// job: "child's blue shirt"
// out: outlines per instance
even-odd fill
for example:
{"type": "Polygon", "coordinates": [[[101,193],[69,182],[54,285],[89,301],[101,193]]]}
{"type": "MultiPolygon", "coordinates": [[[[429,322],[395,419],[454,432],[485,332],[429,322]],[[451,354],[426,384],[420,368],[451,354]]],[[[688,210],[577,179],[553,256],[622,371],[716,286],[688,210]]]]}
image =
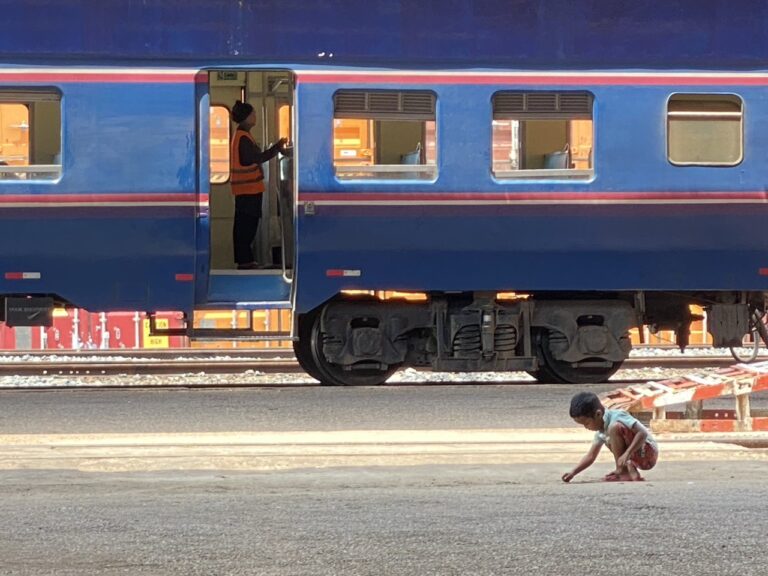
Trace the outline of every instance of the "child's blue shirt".
{"type": "MultiPolygon", "coordinates": [[[[637,419],[627,412],[623,410],[619,410],[607,409],[603,416],[603,429],[595,433],[593,444],[606,444],[610,449],[610,439],[607,432],[609,428],[615,421],[624,424],[627,428],[632,429],[637,424],[642,425],[637,419]]],[[[654,449],[658,451],[658,447],[655,439],[646,427],[647,437],[646,442],[651,445],[654,449]]]]}

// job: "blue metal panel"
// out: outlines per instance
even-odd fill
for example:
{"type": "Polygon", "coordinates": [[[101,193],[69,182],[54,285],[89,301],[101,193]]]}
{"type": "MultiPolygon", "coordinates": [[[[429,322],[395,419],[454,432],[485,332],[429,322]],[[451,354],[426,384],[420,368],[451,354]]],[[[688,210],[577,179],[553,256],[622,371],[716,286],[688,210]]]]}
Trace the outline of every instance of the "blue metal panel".
{"type": "MultiPolygon", "coordinates": [[[[757,234],[768,222],[768,195],[765,191],[768,137],[759,127],[768,119],[763,88],[756,87],[584,86],[595,95],[595,178],[583,181],[521,180],[495,180],[490,172],[491,98],[494,92],[515,86],[436,86],[424,84],[407,88],[437,90],[438,175],[437,182],[368,181],[344,182],[335,179],[331,160],[332,96],[339,85],[301,85],[300,90],[300,178],[302,194],[320,192],[330,199],[339,194],[350,200],[370,194],[387,194],[396,204],[398,197],[438,198],[447,193],[476,193],[504,198],[507,193],[557,193],[574,200],[579,194],[654,192],[662,195],[689,192],[754,193],[758,199],[752,205],[691,203],[660,205],[562,205],[532,206],[517,205],[409,206],[316,206],[314,216],[299,210],[299,275],[297,310],[307,311],[343,289],[472,290],[767,290],[768,278],[758,273],[768,265],[768,236],[757,234]],[[668,163],[666,148],[666,103],[669,96],[677,92],[736,93],[743,97],[745,114],[745,158],[735,167],[678,167],[668,163]],[[327,269],[361,270],[361,277],[327,277],[327,269]]],[[[577,89],[572,86],[551,85],[536,89],[577,89]]]]}
{"type": "Polygon", "coordinates": [[[768,3],[724,0],[613,0],[609,3],[586,0],[331,0],[316,2],[292,0],[265,0],[247,2],[227,0],[162,0],[94,2],[90,0],[0,0],[4,29],[0,39],[0,53],[5,58],[39,58],[102,63],[111,60],[193,61],[213,64],[254,62],[425,67],[439,66],[539,68],[762,68],[768,59],[768,3]]]}
{"type": "MultiPolygon", "coordinates": [[[[541,1],[537,4],[484,0],[401,2],[380,0],[361,4],[338,0],[319,7],[305,3],[144,2],[113,2],[109,8],[78,1],[0,2],[9,32],[0,37],[0,58],[12,63],[66,61],[106,64],[128,58],[141,65],[183,59],[193,66],[258,61],[422,67],[446,66],[531,68],[628,67],[743,68],[765,66],[768,7],[751,6],[749,12],[716,0],[656,4],[541,1]]],[[[461,290],[766,289],[768,281],[755,273],[766,266],[767,243],[755,231],[764,229],[768,201],[756,206],[493,207],[319,208],[316,215],[299,221],[298,308],[305,311],[343,288],[397,288],[419,290],[461,290]],[[361,269],[360,279],[327,278],[326,269],[361,269]]],[[[768,145],[764,87],[583,86],[595,94],[595,178],[587,181],[496,181],[490,173],[491,99],[495,91],[517,87],[501,83],[487,86],[411,85],[438,92],[438,177],[436,182],[338,182],[332,174],[331,157],[332,94],[340,85],[301,85],[299,92],[299,181],[301,193],[551,193],[723,191],[765,191],[768,145]],[[734,168],[674,167],[666,160],[665,101],[674,92],[734,92],[745,99],[745,162],[734,168]]],[[[208,223],[191,208],[129,212],[49,210],[29,214],[6,210],[0,238],[3,269],[44,272],[34,291],[57,293],[92,308],[105,310],[135,307],[189,309],[193,284],[175,281],[174,274],[196,274],[197,303],[207,303],[208,223]]],[[[64,175],[59,183],[4,182],[0,194],[183,194],[193,198],[208,191],[206,128],[196,137],[196,121],[206,115],[205,87],[188,84],[62,84],[64,175]]],[[[282,283],[211,280],[211,298],[219,302],[287,297],[282,283]]],[[[2,281],[0,291],[16,291],[19,285],[2,281]]],[[[554,84],[536,89],[577,89],[554,84]]]]}
{"type": "MultiPolygon", "coordinates": [[[[757,126],[768,120],[765,87],[671,86],[646,87],[549,85],[532,88],[512,85],[462,86],[407,85],[409,90],[432,90],[438,92],[437,115],[438,180],[434,183],[423,181],[339,181],[334,175],[332,165],[332,138],[333,94],[340,88],[359,87],[352,85],[304,85],[299,87],[301,146],[300,182],[303,191],[346,192],[442,192],[585,191],[643,191],[764,190],[768,167],[768,133],[757,126]],[[492,97],[498,90],[585,90],[595,94],[594,115],[595,140],[594,145],[595,179],[590,181],[512,180],[495,180],[490,172],[492,97]],[[677,93],[737,94],[743,99],[745,112],[744,161],[737,167],[681,167],[672,165],[667,159],[666,140],[666,109],[668,97],[677,93]]],[[[392,85],[379,87],[392,89],[392,85]]]]}
{"type": "Polygon", "coordinates": [[[0,292],[53,293],[91,310],[162,309],[189,310],[193,304],[193,284],[186,279],[195,272],[196,166],[195,92],[193,82],[168,84],[108,83],[69,83],[56,86],[62,95],[62,176],[58,182],[2,181],[0,197],[16,196],[22,206],[1,206],[0,211],[0,292]],[[1,279],[6,271],[33,271],[42,273],[41,281],[18,283],[1,279]],[[39,202],[70,202],[68,206],[42,207],[39,202]],[[170,199],[178,205],[161,205],[170,199]]]}
{"type": "MultiPolygon", "coordinates": [[[[3,191],[16,194],[55,193],[59,194],[148,193],[185,192],[193,196],[196,190],[196,166],[195,85],[190,82],[169,84],[97,83],[78,84],[61,84],[55,87],[62,93],[62,153],[63,173],[60,182],[3,182],[3,191]]],[[[0,84],[0,88],[18,89],[18,84],[0,84]]],[[[24,88],[35,83],[23,82],[24,88]]]]}
{"type": "Polygon", "coordinates": [[[176,275],[192,273],[193,254],[191,250],[194,216],[193,211],[164,213],[156,209],[150,213],[127,210],[116,216],[106,216],[102,210],[89,214],[85,211],[65,216],[51,214],[58,209],[43,208],[22,217],[17,210],[5,210],[0,222],[0,263],[3,272],[12,271],[41,272],[41,280],[17,281],[6,280],[0,272],[0,293],[52,293],[84,307],[98,311],[123,310],[190,310],[193,297],[193,283],[177,281],[176,275]]]}
{"type": "Polygon", "coordinates": [[[439,208],[379,211],[374,215],[337,208],[318,208],[317,215],[301,219],[302,248],[297,303],[298,311],[307,311],[342,289],[530,291],[555,290],[768,290],[768,278],[758,273],[768,265],[768,237],[754,233],[768,222],[768,206],[731,209],[721,207],[707,210],[671,210],[665,206],[651,210],[623,207],[588,210],[584,209],[543,207],[524,209],[439,208]],[[360,278],[327,278],[327,269],[360,269],[360,278]]]}

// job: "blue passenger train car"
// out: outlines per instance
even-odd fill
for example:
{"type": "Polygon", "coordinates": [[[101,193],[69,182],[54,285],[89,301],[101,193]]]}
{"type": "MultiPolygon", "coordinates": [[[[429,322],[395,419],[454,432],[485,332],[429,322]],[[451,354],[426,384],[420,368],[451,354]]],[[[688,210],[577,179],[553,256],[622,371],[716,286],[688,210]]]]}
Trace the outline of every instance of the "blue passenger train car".
{"type": "MultiPolygon", "coordinates": [[[[283,307],[294,310],[293,346],[304,369],[326,384],[377,384],[402,365],[449,370],[526,370],[546,381],[581,382],[607,379],[630,353],[629,329],[643,324],[676,331],[685,346],[694,304],[705,307],[716,345],[740,343],[754,311],[764,311],[768,284],[767,132],[768,44],[768,6],[721,1],[631,2],[456,0],[395,0],[303,2],[116,1],[107,6],[76,0],[22,3],[0,0],[5,27],[0,43],[0,317],[16,325],[45,323],[55,304],[100,310],[180,310],[190,319],[188,335],[210,338],[211,330],[191,326],[194,309],[283,307]],[[286,136],[294,152],[265,164],[264,214],[254,249],[262,270],[237,270],[232,257],[232,201],[229,179],[230,108],[237,99],[250,102],[258,112],[254,138],[264,147],[286,136]],[[420,299],[378,299],[380,291],[419,293],[420,299]]],[[[220,336],[254,336],[248,331],[220,336]]]]}

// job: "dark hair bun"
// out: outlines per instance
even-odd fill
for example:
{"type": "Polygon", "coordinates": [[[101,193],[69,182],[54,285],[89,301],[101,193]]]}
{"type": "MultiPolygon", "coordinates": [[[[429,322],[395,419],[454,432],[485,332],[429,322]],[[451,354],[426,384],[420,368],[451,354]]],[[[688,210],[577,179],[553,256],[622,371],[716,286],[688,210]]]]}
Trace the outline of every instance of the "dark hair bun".
{"type": "Polygon", "coordinates": [[[232,107],[231,116],[234,122],[238,123],[242,123],[250,115],[253,110],[253,106],[247,103],[244,103],[238,100],[232,107]]]}

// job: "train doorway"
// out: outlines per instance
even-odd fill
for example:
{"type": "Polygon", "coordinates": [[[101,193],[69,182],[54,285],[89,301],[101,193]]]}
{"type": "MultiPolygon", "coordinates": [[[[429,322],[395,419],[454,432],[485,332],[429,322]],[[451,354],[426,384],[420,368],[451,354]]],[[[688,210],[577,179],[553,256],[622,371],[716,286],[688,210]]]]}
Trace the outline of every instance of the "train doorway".
{"type": "Polygon", "coordinates": [[[209,72],[208,94],[209,102],[207,123],[209,178],[209,210],[208,215],[210,280],[208,302],[289,301],[294,267],[294,200],[295,194],[293,160],[295,75],[287,70],[215,70],[209,72]],[[233,235],[235,203],[230,181],[231,143],[237,126],[232,117],[232,110],[236,101],[246,102],[254,108],[256,123],[249,132],[262,152],[269,151],[282,137],[289,143],[262,164],[264,191],[261,195],[261,216],[252,248],[254,266],[246,269],[236,264],[233,235]]]}

